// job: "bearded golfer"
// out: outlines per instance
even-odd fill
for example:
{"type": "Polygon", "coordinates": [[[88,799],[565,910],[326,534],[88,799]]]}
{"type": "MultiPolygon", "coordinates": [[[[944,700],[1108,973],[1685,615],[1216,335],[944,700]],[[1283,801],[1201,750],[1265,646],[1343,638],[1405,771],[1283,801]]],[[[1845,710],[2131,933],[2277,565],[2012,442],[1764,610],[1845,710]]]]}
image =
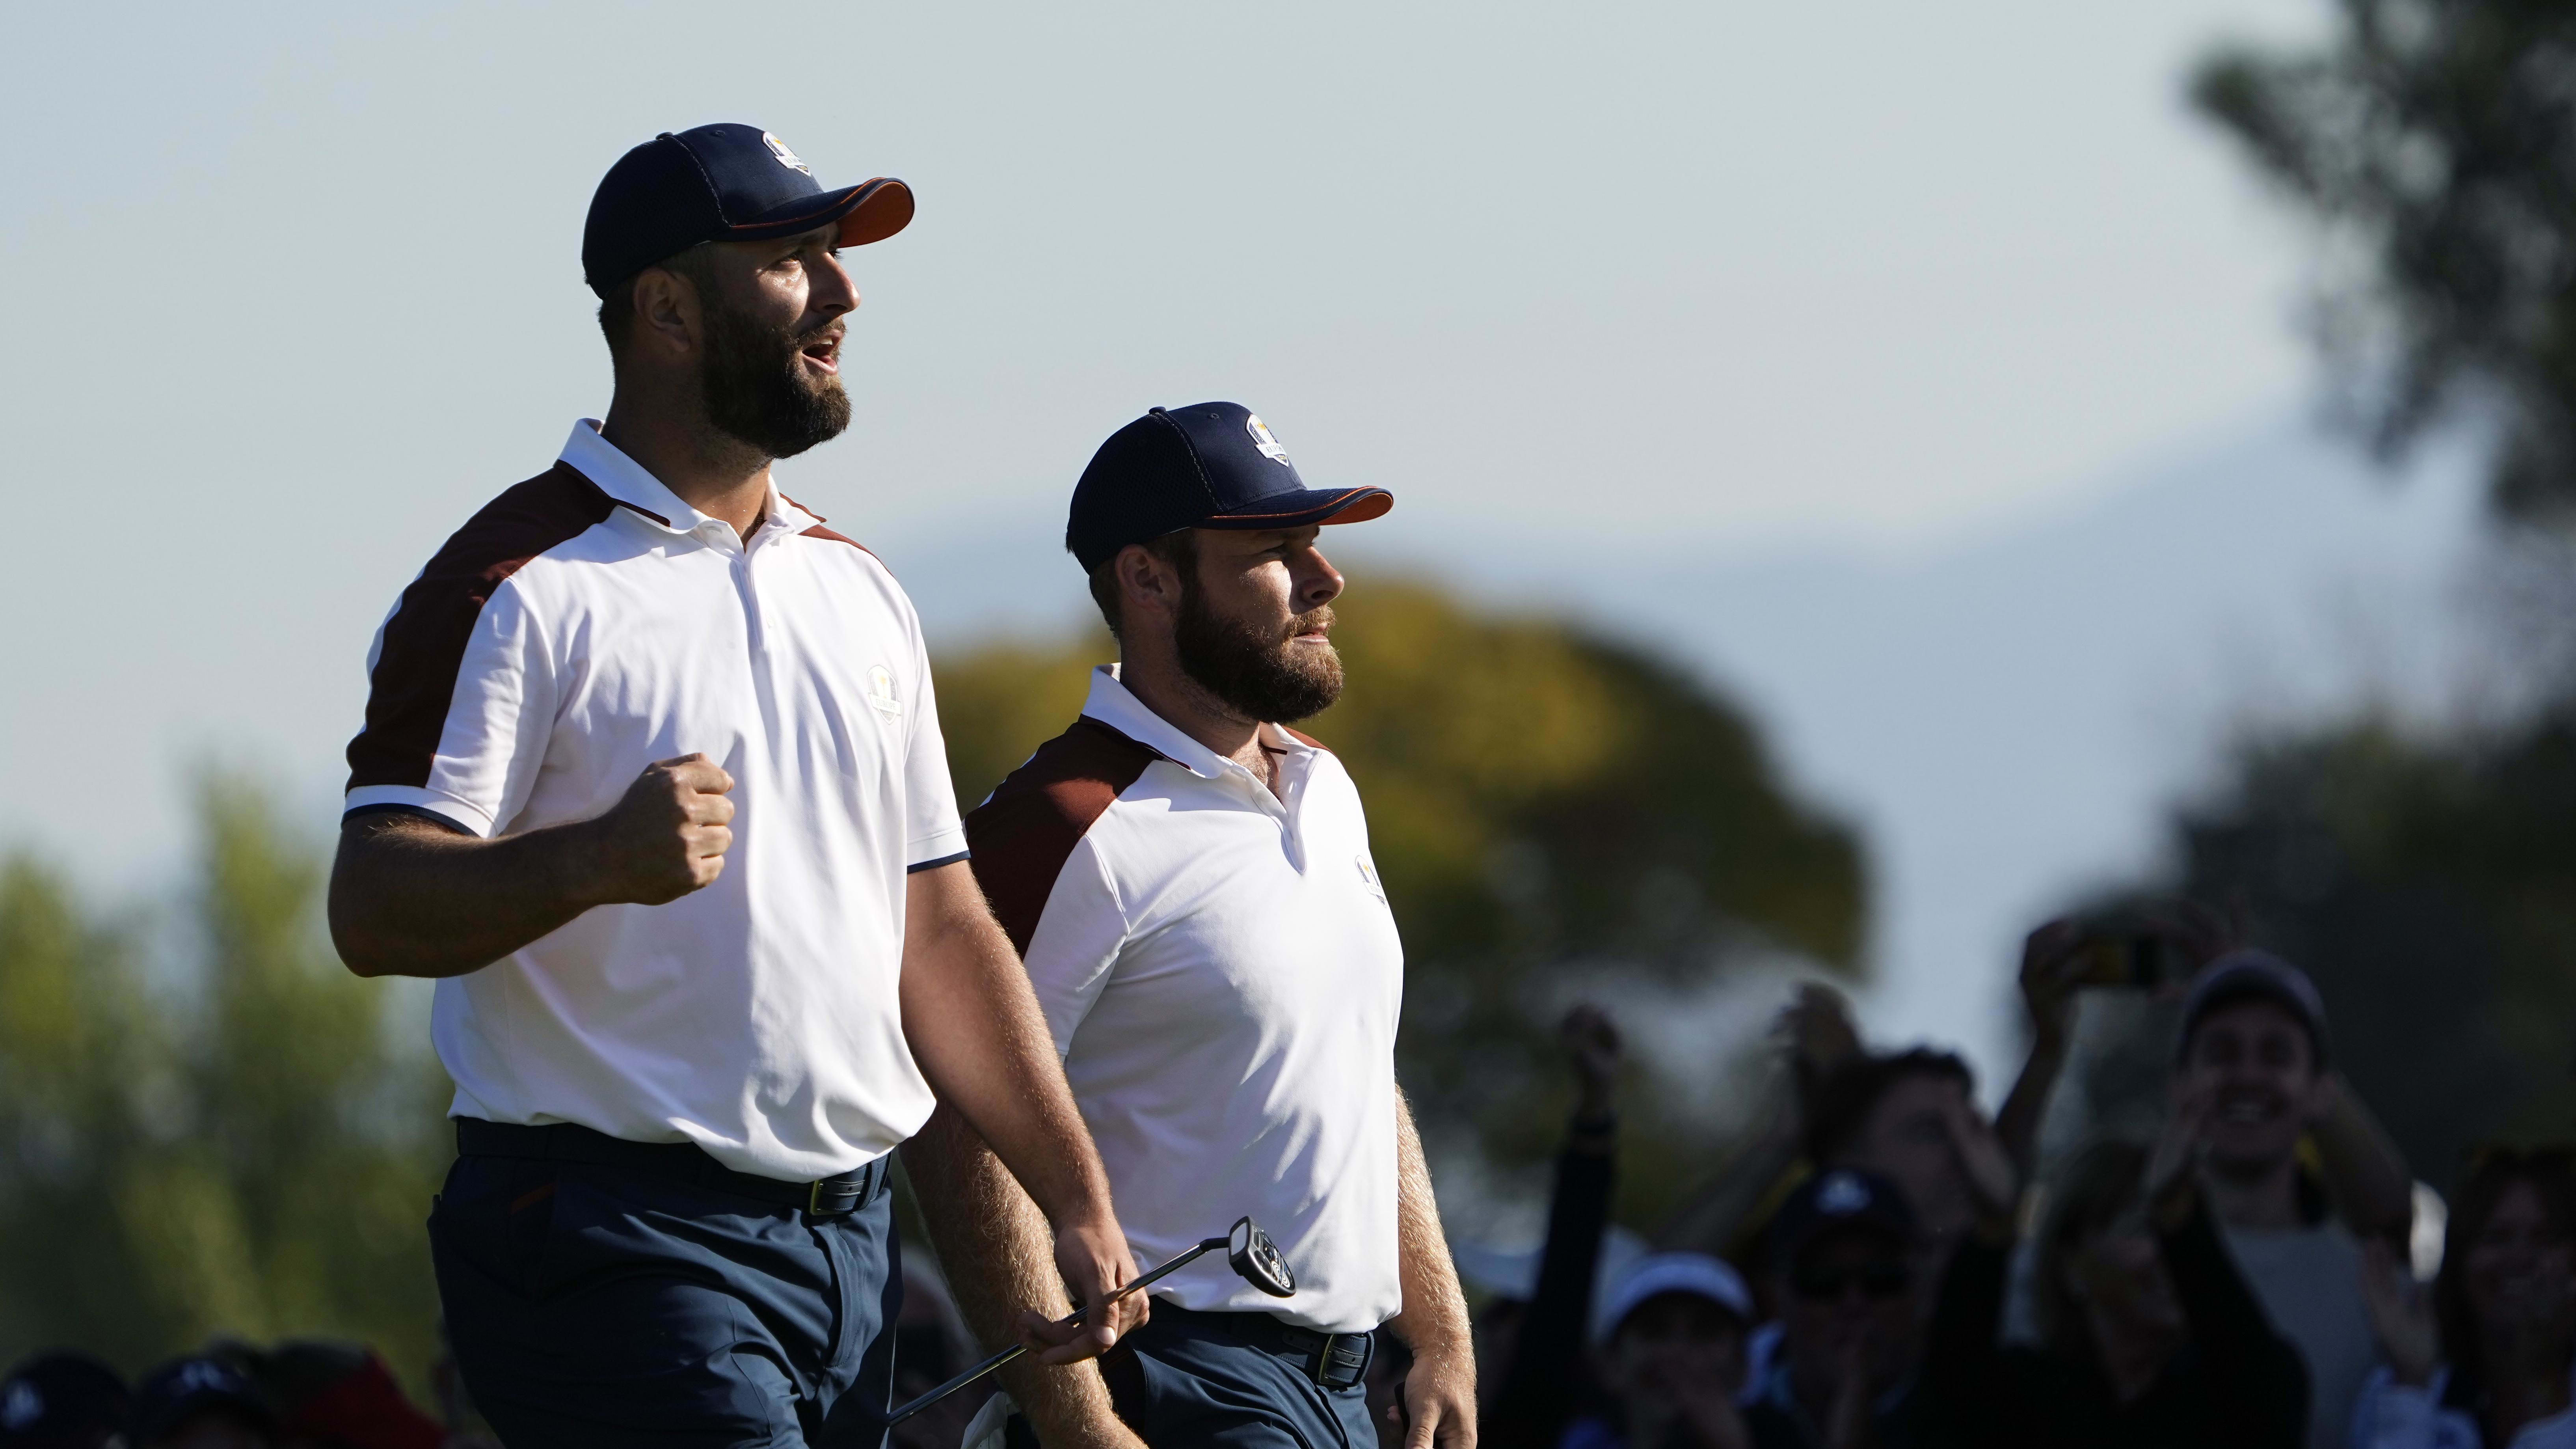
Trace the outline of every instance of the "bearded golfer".
{"type": "MultiPolygon", "coordinates": [[[[1118,643],[1120,662],[1095,671],[1081,717],[1012,775],[966,821],[976,875],[1024,959],[1083,1115],[1099,1144],[1135,1254],[1156,1261],[1248,1213],[1273,1234],[1298,1279],[1294,1297],[1273,1300],[1205,1260],[1153,1289],[1153,1315],[1099,1362],[1106,1389],[1062,1373],[1038,1385],[1032,1416],[1050,1441],[1265,1449],[1374,1449],[1362,1380],[1378,1326],[1389,1323],[1415,1354],[1402,1399],[1409,1444],[1466,1447],[1475,1441],[1470,1334],[1420,1147],[1393,1072],[1402,960],[1355,786],[1331,752],[1285,726],[1331,705],[1343,679],[1328,633],[1343,580],[1317,547],[1321,525],[1377,518],[1392,505],[1382,489],[1307,489],[1277,438],[1243,406],[1220,401],[1147,413],[1103,444],[1074,490],[1067,540],[1118,643]]],[[[1029,1291],[995,1276],[1044,1264],[1033,1213],[1017,1252],[978,1255],[969,1294],[993,1307],[1029,1291]]],[[[1016,1196],[993,1166],[966,1195],[993,1205],[1016,1196]]]]}
{"type": "MultiPolygon", "coordinates": [[[[789,148],[755,126],[709,125],[645,142],[610,169],[590,207],[582,255],[615,366],[607,420],[577,422],[557,462],[477,512],[407,588],[378,636],[329,900],[335,942],[356,973],[437,977],[433,1037],[452,1078],[459,1153],[429,1223],[434,1262],[454,1352],[475,1402],[512,1446],[873,1446],[882,1441],[898,1287],[884,1160],[943,1101],[992,1145],[1051,1221],[1053,1265],[1091,1301],[1134,1275],[1101,1166],[1070,1099],[1036,1002],[967,868],[919,626],[906,596],[876,559],[776,490],[770,466],[836,436],[850,417],[837,366],[856,292],[839,252],[901,231],[914,205],[900,180],[824,189],[789,148]]],[[[1100,1351],[1138,1315],[1125,1303],[1041,1345],[1059,1363],[1100,1351]]]]}

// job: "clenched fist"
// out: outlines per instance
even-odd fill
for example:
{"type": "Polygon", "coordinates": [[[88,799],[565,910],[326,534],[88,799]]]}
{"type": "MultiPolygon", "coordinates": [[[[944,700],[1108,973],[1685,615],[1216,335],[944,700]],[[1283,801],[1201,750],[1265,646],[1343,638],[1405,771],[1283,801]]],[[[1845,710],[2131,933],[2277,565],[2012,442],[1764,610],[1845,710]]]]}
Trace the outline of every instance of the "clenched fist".
{"type": "Polygon", "coordinates": [[[655,763],[645,770],[612,809],[594,821],[599,863],[598,897],[602,903],[662,904],[707,886],[718,878],[734,836],[729,825],[736,808],[726,795],[734,786],[733,778],[701,752],[655,763]]]}

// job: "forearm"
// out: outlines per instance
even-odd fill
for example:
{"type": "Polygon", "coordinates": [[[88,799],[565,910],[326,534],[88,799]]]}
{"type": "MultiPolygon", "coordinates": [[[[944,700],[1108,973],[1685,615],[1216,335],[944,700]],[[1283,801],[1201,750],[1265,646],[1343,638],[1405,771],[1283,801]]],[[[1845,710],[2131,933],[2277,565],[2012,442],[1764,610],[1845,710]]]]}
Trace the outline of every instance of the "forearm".
{"type": "Polygon", "coordinates": [[[330,882],[327,913],[334,946],[349,969],[359,976],[449,977],[473,972],[557,929],[601,901],[591,821],[488,840],[443,828],[414,816],[387,813],[360,817],[344,824],[330,882]]]}
{"type": "Polygon", "coordinates": [[[1599,1250],[1615,1179],[1615,1161],[1608,1133],[1585,1133],[1579,1126],[1558,1162],[1538,1280],[1515,1347],[1495,1389],[1486,1442],[1498,1449],[1554,1449],[1572,1410],[1584,1357],[1599,1250]]]}
{"type": "Polygon", "coordinates": [[[1389,1325],[1419,1358],[1453,1354],[1472,1364],[1472,1343],[1468,1315],[1439,1219],[1426,1160],[1408,1107],[1399,1091],[1397,1098],[1398,1242],[1403,1307],[1389,1325]]]}
{"type": "Polygon", "coordinates": [[[2379,1236],[2402,1242],[2413,1221],[2413,1179],[2402,1154],[2346,1082],[2336,1091],[2332,1108],[2313,1133],[2329,1195],[2349,1226],[2362,1236],[2379,1236]]]}
{"type": "Polygon", "coordinates": [[[2064,1034],[2051,1032],[2036,1039],[2023,1069],[1995,1119],[1995,1131],[2021,1180],[2031,1181],[2036,1165],[2038,1137],[2050,1095],[2068,1059],[2069,1046],[2064,1034]]]}
{"type": "Polygon", "coordinates": [[[901,987],[902,1022],[915,1057],[942,1103],[956,1110],[1055,1225],[1110,1218],[1108,1181],[1063,1076],[1046,1024],[1023,969],[963,863],[912,876],[901,987]]]}
{"type": "MultiPolygon", "coordinates": [[[[1046,1223],[1026,1193],[958,1113],[944,1105],[901,1151],[936,1253],[971,1335],[989,1352],[1017,1340],[1020,1313],[1032,1310],[1059,1319],[1071,1308],[1054,1266],[1046,1223]]],[[[1000,1371],[998,1378],[1049,1449],[1134,1449],[1138,1442],[1117,1420],[1104,1382],[1092,1361],[1049,1367],[1025,1356],[1000,1371]]]]}

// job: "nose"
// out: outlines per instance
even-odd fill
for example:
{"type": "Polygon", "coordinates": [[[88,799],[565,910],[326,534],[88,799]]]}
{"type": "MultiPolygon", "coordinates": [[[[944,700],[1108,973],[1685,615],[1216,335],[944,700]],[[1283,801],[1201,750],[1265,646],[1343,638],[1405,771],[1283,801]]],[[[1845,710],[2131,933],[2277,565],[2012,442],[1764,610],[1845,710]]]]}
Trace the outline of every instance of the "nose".
{"type": "Polygon", "coordinates": [[[1318,549],[1308,546],[1303,555],[1305,565],[1297,581],[1297,607],[1300,613],[1328,604],[1344,590],[1344,578],[1318,549]]]}
{"type": "Polygon", "coordinates": [[[808,308],[826,322],[854,310],[860,303],[854,280],[838,257],[825,252],[810,272],[808,308]]]}

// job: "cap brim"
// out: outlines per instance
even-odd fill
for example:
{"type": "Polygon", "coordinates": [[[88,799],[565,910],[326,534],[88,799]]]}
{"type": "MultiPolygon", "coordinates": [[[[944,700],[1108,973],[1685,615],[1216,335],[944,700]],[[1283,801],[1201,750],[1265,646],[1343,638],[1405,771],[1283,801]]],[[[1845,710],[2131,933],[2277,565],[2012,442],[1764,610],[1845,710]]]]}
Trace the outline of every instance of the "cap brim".
{"type": "Polygon", "coordinates": [[[1335,490],[1302,490],[1259,499],[1251,510],[1228,513],[1200,520],[1197,527],[1230,530],[1260,530],[1364,522],[1383,516],[1393,507],[1392,493],[1380,488],[1367,487],[1335,490]]]}
{"type": "Polygon", "coordinates": [[[899,179],[879,177],[860,184],[807,196],[761,217],[728,227],[716,240],[747,241],[791,236],[837,221],[841,222],[840,246],[857,246],[884,240],[903,230],[913,218],[916,203],[906,184],[899,179]]]}

